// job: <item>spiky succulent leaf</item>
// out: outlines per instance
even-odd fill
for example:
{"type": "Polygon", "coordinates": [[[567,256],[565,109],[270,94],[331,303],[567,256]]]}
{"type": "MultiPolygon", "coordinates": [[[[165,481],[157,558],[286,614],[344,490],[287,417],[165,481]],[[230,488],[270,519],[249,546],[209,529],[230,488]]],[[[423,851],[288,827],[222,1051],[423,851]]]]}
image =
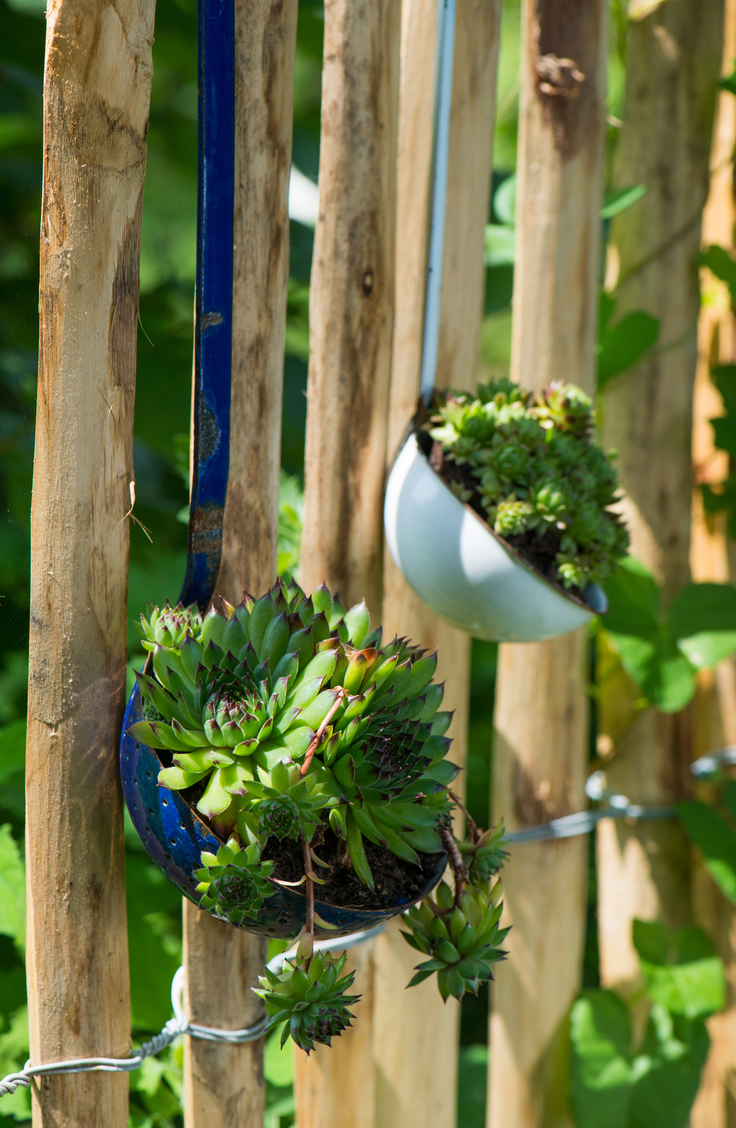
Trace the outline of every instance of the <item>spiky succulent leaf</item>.
{"type": "Polygon", "coordinates": [[[345,952],[338,958],[319,952],[309,959],[298,955],[286,961],[282,972],[278,974],[267,969],[264,977],[260,978],[261,988],[253,990],[263,1001],[269,1019],[266,1032],[285,1022],[281,1040],[282,1047],[290,1035],[299,1048],[309,1053],[318,1044],[331,1045],[331,1039],[350,1026],[353,1016],[349,1008],[360,1000],[360,996],[347,993],[353,982],[355,972],[342,975],[346,958],[345,952]]]}

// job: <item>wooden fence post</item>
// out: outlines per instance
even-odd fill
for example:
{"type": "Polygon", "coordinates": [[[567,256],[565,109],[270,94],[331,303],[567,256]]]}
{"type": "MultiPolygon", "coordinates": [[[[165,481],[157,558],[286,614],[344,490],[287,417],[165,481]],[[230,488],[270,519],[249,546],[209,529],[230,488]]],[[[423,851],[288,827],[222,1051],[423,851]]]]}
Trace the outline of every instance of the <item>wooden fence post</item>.
{"type": "MultiPolygon", "coordinates": [[[[631,551],[654,572],[668,602],[690,579],[689,557],[692,486],[691,439],[699,299],[696,259],[700,242],[701,213],[707,197],[711,130],[723,35],[723,0],[685,0],[678,4],[664,4],[629,29],[626,103],[616,176],[618,185],[647,184],[648,195],[614,222],[611,243],[618,258],[617,317],[639,307],[661,319],[660,343],[651,356],[610,382],[602,393],[603,446],[618,449],[618,473],[625,495],[624,510],[632,539],[631,551]]],[[[599,932],[602,983],[630,993],[641,983],[639,962],[631,940],[632,918],[660,919],[671,929],[691,922],[690,849],[683,830],[675,821],[644,822],[632,826],[602,821],[597,831],[599,932]]],[[[650,707],[621,732],[611,731],[614,755],[607,767],[608,786],[644,806],[668,805],[690,792],[691,711],[665,715],[650,707]]]]}
{"type": "MultiPolygon", "coordinates": [[[[607,5],[604,0],[524,0],[517,205],[517,243],[512,340],[512,377],[527,387],[539,389],[556,379],[574,383],[593,393],[603,153],[607,5]]],[[[552,1123],[568,1124],[565,1016],[579,988],[585,920],[585,879],[587,842],[585,837],[516,847],[505,878],[507,922],[514,925],[508,941],[509,961],[500,969],[492,997],[489,1125],[537,1128],[552,1123]]],[[[579,810],[584,804],[584,782],[588,748],[587,649],[585,630],[546,643],[505,644],[500,647],[495,720],[493,818],[505,816],[508,829],[522,828],[579,810]]]]}
{"type": "MultiPolygon", "coordinates": [[[[437,385],[473,389],[478,377],[485,274],[483,258],[485,224],[488,218],[501,3],[458,0],[456,22],[447,203],[437,385]]],[[[397,291],[387,453],[389,470],[419,397],[430,198],[436,14],[436,0],[405,0],[402,11],[402,48],[399,120],[397,227],[397,291]]],[[[456,1122],[456,1086],[460,1008],[451,1002],[444,1006],[433,980],[405,992],[418,958],[401,937],[399,923],[394,921],[376,942],[375,959],[373,1048],[376,1072],[376,1128],[452,1128],[456,1122]]],[[[444,708],[454,709],[452,761],[465,761],[469,696],[470,638],[435,617],[411,591],[386,553],[383,616],[388,636],[398,633],[439,652],[438,679],[445,682],[444,708]]]]}
{"type": "MultiPolygon", "coordinates": [[[[49,4],[44,89],[44,170],[41,237],[39,376],[31,527],[32,549],[27,775],[28,973],[31,1061],[38,1063],[91,1055],[125,1056],[131,1044],[125,897],[122,806],[117,749],[125,699],[128,549],[139,275],[140,227],[150,95],[154,2],[57,0],[49,4]]],[[[97,1073],[37,1079],[33,1087],[33,1122],[37,1127],[103,1124],[108,1128],[127,1128],[127,1076],[97,1073]]]]}
{"type": "MultiPolygon", "coordinates": [[[[694,399],[692,452],[694,479],[690,559],[693,581],[728,582],[734,574],[733,542],[729,545],[726,512],[705,516],[700,484],[722,482],[728,476],[729,460],[726,452],[716,451],[710,419],[722,413],[722,401],[710,377],[710,366],[733,363],[736,358],[733,311],[728,287],[704,271],[705,289],[711,300],[702,304],[698,320],[698,353],[694,399]]],[[[695,920],[709,933],[726,966],[727,998],[725,1009],[708,1020],[711,1045],[690,1119],[692,1128],[727,1128],[733,1073],[736,1062],[736,954],[734,943],[734,910],[701,864],[693,871],[693,899],[695,920]]],[[[702,245],[718,244],[734,254],[734,227],[736,220],[733,153],[736,146],[736,99],[726,91],[720,91],[710,156],[710,187],[702,225],[702,245]]],[[[694,710],[692,755],[695,759],[725,745],[736,745],[736,660],[732,659],[699,674],[694,710]]],[[[722,73],[730,73],[736,53],[736,0],[726,0],[722,73]]],[[[712,797],[713,785],[705,785],[703,799],[712,797]]]]}
{"type": "MultiPolygon", "coordinates": [[[[310,301],[310,353],[305,464],[305,511],[300,570],[301,581],[307,592],[323,581],[338,591],[347,606],[365,597],[374,625],[381,620],[383,532],[382,511],[394,295],[396,176],[396,136],[398,109],[400,3],[396,0],[379,0],[360,6],[348,0],[328,0],[325,6],[325,26],[320,167],[320,209],[316,229],[310,301]]],[[[374,1091],[371,1052],[372,1010],[372,950],[364,947],[353,958],[364,1000],[356,1006],[356,1025],[328,1047],[320,1047],[308,1058],[296,1051],[296,1094],[299,1128],[330,1128],[339,1123],[361,1128],[373,1127],[374,1091]]]]}
{"type": "MultiPolygon", "coordinates": [[[[222,561],[216,592],[237,605],[245,588],[258,597],[275,581],[277,567],[278,505],[284,340],[289,264],[288,184],[291,161],[293,86],[297,11],[297,0],[240,0],[235,6],[235,169],[232,382],[229,480],[224,519],[222,561]]],[[[186,1008],[191,1021],[220,1028],[240,1028],[253,1023],[262,1011],[262,1003],[251,993],[266,959],[266,941],[218,921],[184,901],[185,964],[187,969],[186,1008]]],[[[263,1123],[263,1041],[231,1046],[189,1038],[185,1040],[185,1122],[188,1128],[232,1128],[263,1123]]]]}

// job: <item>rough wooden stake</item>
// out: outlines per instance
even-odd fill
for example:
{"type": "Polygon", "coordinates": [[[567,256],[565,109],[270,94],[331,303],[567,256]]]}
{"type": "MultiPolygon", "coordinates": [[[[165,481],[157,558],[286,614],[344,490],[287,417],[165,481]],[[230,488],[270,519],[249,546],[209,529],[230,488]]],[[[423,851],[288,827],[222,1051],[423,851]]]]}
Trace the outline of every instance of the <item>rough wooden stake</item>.
{"type": "Polygon", "coordinates": [[[316,228],[310,299],[310,354],[305,465],[305,514],[300,569],[307,590],[324,580],[348,603],[365,598],[375,622],[380,620],[382,569],[382,513],[388,394],[393,320],[396,168],[395,163],[399,60],[399,0],[377,0],[372,5],[356,6],[344,0],[330,0],[325,6],[325,36],[322,99],[319,217],[316,228]]]}
{"type": "MultiPolygon", "coordinates": [[[[357,5],[348,0],[326,2],[320,167],[320,211],[316,229],[310,300],[310,356],[305,464],[305,513],[299,578],[308,592],[324,580],[332,590],[338,589],[346,606],[365,598],[375,625],[381,620],[383,530],[382,509],[394,297],[395,229],[400,5],[397,0],[375,0],[369,5],[357,5]]],[[[372,1023],[372,949],[366,947],[351,957],[351,966],[358,969],[355,987],[364,997],[356,1010],[357,1024],[333,1042],[332,1048],[320,1047],[308,1058],[296,1051],[296,1095],[300,1128],[331,1128],[338,1120],[355,1128],[373,1125],[374,1090],[371,1051],[372,1023]]]]}
{"type": "MultiPolygon", "coordinates": [[[[613,223],[612,244],[618,267],[617,316],[642,308],[661,319],[660,344],[650,358],[611,381],[602,394],[603,444],[618,449],[618,474],[625,493],[624,511],[632,538],[631,552],[655,572],[667,603],[689,580],[690,519],[692,490],[691,439],[699,300],[696,258],[699,249],[701,213],[707,196],[711,129],[720,66],[724,8],[722,0],[687,0],[675,5],[663,4],[646,18],[634,23],[629,31],[626,104],[616,177],[618,184],[648,184],[648,196],[613,223]]],[[[683,830],[674,822],[626,824],[605,822],[598,827],[599,939],[602,983],[630,993],[640,984],[639,962],[631,940],[632,918],[661,919],[670,928],[690,923],[690,850],[683,830]]],[[[607,767],[609,787],[644,805],[666,805],[690,792],[691,714],[663,715],[650,707],[612,736],[606,752],[614,755],[607,767]]],[[[616,714],[603,699],[602,711],[616,714]]]]}
{"type": "MultiPolygon", "coordinates": [[[[293,89],[297,0],[252,0],[236,4],[235,91],[236,116],[232,384],[230,466],[223,532],[223,556],[216,591],[237,605],[245,588],[259,597],[275,581],[277,565],[278,499],[284,339],[289,261],[288,185],[291,160],[293,89]]],[[[219,922],[184,901],[187,1012],[193,1022],[223,1028],[240,1028],[255,1022],[263,1004],[251,993],[266,960],[266,941],[219,922]]],[[[223,1045],[187,1038],[185,1044],[185,1122],[188,1128],[225,1128],[262,1123],[264,1103],[262,1063],[263,1041],[241,1045],[223,1045]]]]}
{"type": "MultiPolygon", "coordinates": [[[[690,559],[693,581],[727,582],[734,574],[724,513],[708,516],[703,509],[701,482],[720,483],[728,476],[729,464],[727,453],[715,450],[710,420],[723,412],[722,401],[710,378],[710,365],[733,363],[736,358],[734,319],[728,287],[704,270],[702,281],[710,300],[701,305],[698,323],[698,356],[695,386],[692,448],[694,480],[690,559]]],[[[711,1045],[690,1119],[692,1128],[728,1128],[729,1106],[733,1100],[733,1071],[736,1060],[736,948],[734,941],[734,910],[700,864],[693,871],[693,898],[695,918],[713,939],[726,967],[728,990],[726,1009],[708,1020],[711,1045]]],[[[710,159],[710,182],[708,199],[703,215],[702,242],[726,247],[732,255],[736,209],[733,156],[736,145],[736,100],[725,91],[719,93],[710,159]]],[[[704,671],[699,675],[693,722],[693,758],[697,758],[717,748],[736,743],[736,660],[730,659],[712,671],[704,671]]],[[[722,73],[730,73],[736,53],[736,0],[726,0],[722,73]]],[[[713,786],[702,787],[702,799],[715,799],[713,786]]]]}
{"type": "MultiPolygon", "coordinates": [[[[512,363],[512,377],[527,387],[540,389],[554,379],[570,381],[593,393],[603,151],[607,4],[600,0],[524,0],[523,35],[512,363]]],[[[556,843],[527,844],[515,850],[505,878],[507,922],[515,925],[508,941],[510,959],[499,971],[492,1001],[489,1125],[529,1128],[568,1123],[565,1015],[579,987],[585,920],[586,839],[580,838],[556,843]]],[[[493,798],[494,820],[503,815],[510,830],[531,825],[578,810],[583,806],[588,724],[585,632],[577,632],[547,643],[500,646],[496,701],[493,798]]]]}
{"type": "MultiPolygon", "coordinates": [[[[478,375],[484,289],[483,236],[488,213],[501,4],[460,0],[457,10],[446,228],[438,362],[438,386],[474,388],[478,375]]],[[[434,79],[436,0],[410,0],[402,9],[402,56],[398,158],[397,241],[397,295],[389,419],[388,468],[418,401],[424,313],[434,79]]],[[[456,1085],[460,1008],[451,1002],[444,1006],[433,980],[405,991],[418,957],[401,936],[397,921],[376,941],[374,1039],[376,1102],[375,1128],[400,1128],[430,1124],[435,1128],[451,1128],[456,1122],[456,1085]]],[[[469,696],[470,638],[435,617],[413,594],[386,553],[383,617],[388,636],[398,633],[439,652],[438,680],[446,682],[443,708],[454,710],[452,760],[465,763],[469,696]]]]}
{"type": "MultiPolygon", "coordinates": [[[[40,354],[31,530],[31,603],[27,770],[28,980],[31,1060],[35,1063],[92,1055],[125,1056],[130,1045],[130,1010],[124,876],[123,822],[117,750],[125,698],[128,548],[137,326],[141,212],[150,93],[154,3],[57,0],[49,4],[44,89],[44,173],[41,232],[40,354]]],[[[126,1075],[87,1074],[39,1078],[33,1089],[33,1121],[37,1128],[100,1124],[113,1128],[128,1126],[126,1075]]]]}

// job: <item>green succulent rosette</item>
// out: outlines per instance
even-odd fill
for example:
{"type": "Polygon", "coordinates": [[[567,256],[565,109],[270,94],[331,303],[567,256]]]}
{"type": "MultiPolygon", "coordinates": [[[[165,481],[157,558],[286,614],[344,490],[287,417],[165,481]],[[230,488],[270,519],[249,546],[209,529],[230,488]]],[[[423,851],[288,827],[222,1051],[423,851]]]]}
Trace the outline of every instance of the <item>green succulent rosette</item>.
{"type": "Polygon", "coordinates": [[[233,924],[240,925],[244,920],[255,918],[265,899],[277,892],[268,879],[273,871],[273,862],[261,860],[258,842],[254,842],[242,849],[237,838],[231,838],[215,855],[207,851],[201,854],[203,868],[194,872],[199,882],[196,890],[202,894],[200,907],[233,924]]]}
{"type": "Polygon", "coordinates": [[[415,975],[407,986],[414,986],[436,973],[439,992],[445,1001],[451,996],[461,1000],[467,990],[477,994],[481,982],[493,979],[493,966],[508,954],[500,947],[510,929],[500,927],[502,886],[499,880],[491,887],[487,884],[467,887],[457,902],[451,887],[444,881],[437,887],[434,898],[429,897],[406,912],[401,920],[409,930],[402,933],[410,946],[431,958],[417,965],[415,975]]]}
{"type": "Polygon", "coordinates": [[[354,972],[342,975],[346,959],[346,952],[337,958],[318,951],[309,959],[298,954],[286,961],[282,972],[278,974],[266,968],[264,977],[260,978],[261,988],[253,991],[262,998],[269,1018],[266,1032],[284,1023],[281,1039],[282,1048],[290,1035],[296,1045],[308,1053],[318,1044],[330,1045],[332,1037],[339,1036],[351,1023],[353,1016],[348,1008],[360,1000],[360,996],[347,993],[354,980],[354,972]]]}
{"type": "Polygon", "coordinates": [[[505,847],[509,844],[504,838],[505,831],[503,819],[498,825],[479,834],[476,841],[458,841],[457,846],[463,862],[466,866],[470,882],[475,885],[487,882],[501,870],[510,855],[505,847]]]}
{"type": "Polygon", "coordinates": [[[380,630],[372,632],[365,603],[346,610],[323,585],[308,596],[287,576],[257,601],[246,595],[239,607],[212,608],[203,618],[182,607],[149,610],[139,628],[152,656],[152,671],[137,675],[146,719],[130,726],[130,736],[168,755],[157,780],[165,788],[189,791],[190,800],[223,840],[236,833],[243,843],[263,842],[268,835],[310,838],[322,820],[345,841],[355,872],[371,888],[374,882],[364,847],[364,836],[409,861],[418,861],[418,853],[443,850],[436,829],[449,810],[446,787],[459,770],[445,759],[450,742],[445,736],[452,714],[439,712],[444,688],[432,683],[437,658],[399,638],[383,647],[380,630]]]}
{"type": "Polygon", "coordinates": [[[471,502],[499,535],[509,539],[531,533],[554,544],[553,555],[556,581],[567,587],[584,588],[590,582],[604,582],[627,551],[630,539],[619,515],[610,508],[617,499],[617,476],[610,457],[594,442],[595,422],[592,400],[577,387],[557,381],[540,393],[529,392],[505,377],[477,387],[477,396],[449,390],[435,394],[423,427],[441,447],[448,464],[468,468],[472,489],[465,474],[457,474],[449,486],[463,501],[471,502]]]}

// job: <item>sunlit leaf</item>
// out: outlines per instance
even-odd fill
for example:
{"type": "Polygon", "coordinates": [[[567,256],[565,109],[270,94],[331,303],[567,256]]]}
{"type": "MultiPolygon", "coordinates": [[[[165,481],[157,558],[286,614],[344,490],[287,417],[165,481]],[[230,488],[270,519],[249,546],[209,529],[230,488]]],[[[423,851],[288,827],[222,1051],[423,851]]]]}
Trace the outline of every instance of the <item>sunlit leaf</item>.
{"type": "Polygon", "coordinates": [[[649,187],[643,184],[619,189],[607,195],[601,210],[601,218],[610,219],[631,207],[647,194],[649,187]]]}
{"type": "Polygon", "coordinates": [[[643,310],[633,310],[612,325],[605,326],[601,332],[598,348],[598,366],[597,379],[599,388],[612,378],[633,366],[654,346],[659,336],[660,320],[643,310]]]}

